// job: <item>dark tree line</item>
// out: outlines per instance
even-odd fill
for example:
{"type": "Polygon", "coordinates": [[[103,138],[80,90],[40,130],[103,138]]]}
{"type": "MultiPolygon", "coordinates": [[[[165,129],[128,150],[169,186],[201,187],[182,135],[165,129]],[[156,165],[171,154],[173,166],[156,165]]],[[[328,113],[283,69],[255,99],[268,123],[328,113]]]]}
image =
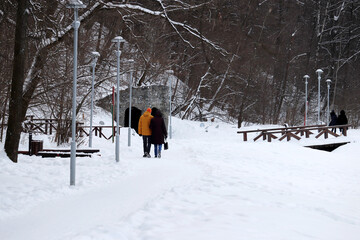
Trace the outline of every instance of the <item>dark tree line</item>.
{"type": "MultiPolygon", "coordinates": [[[[309,115],[315,117],[317,106],[317,83],[316,68],[324,70],[321,93],[322,113],[326,107],[326,79],[331,79],[331,108],[337,111],[345,109],[353,126],[359,126],[359,95],[360,91],[359,74],[360,2],[347,0],[340,1],[232,0],[190,0],[172,1],[168,0],[84,1],[86,8],[79,10],[80,25],[79,34],[79,56],[77,114],[89,103],[91,74],[90,67],[91,59],[90,52],[97,51],[101,54],[97,66],[96,90],[108,89],[116,77],[116,58],[111,40],[119,34],[128,42],[122,48],[122,74],[126,75],[130,68],[128,60],[135,59],[135,85],[142,86],[155,82],[169,70],[173,70],[177,80],[175,88],[173,114],[183,118],[202,120],[209,117],[216,117],[229,121],[238,121],[239,127],[242,122],[303,124],[304,110],[304,75],[309,74],[309,115]]],[[[71,116],[71,100],[73,53],[73,12],[65,6],[67,1],[50,1],[9,0],[0,2],[0,47],[0,123],[7,126],[5,150],[10,158],[16,162],[22,123],[27,113],[59,119],[63,130],[58,132],[57,140],[60,144],[68,140],[69,120],[71,116]]],[[[321,119],[326,122],[325,115],[321,119]]],[[[123,80],[122,85],[128,84],[123,80]]]]}

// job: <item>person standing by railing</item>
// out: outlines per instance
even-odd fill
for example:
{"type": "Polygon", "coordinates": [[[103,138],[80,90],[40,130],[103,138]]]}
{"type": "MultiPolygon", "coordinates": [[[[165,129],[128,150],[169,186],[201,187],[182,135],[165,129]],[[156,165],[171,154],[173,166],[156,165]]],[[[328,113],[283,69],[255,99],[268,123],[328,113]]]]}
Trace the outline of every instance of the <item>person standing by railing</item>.
{"type": "MultiPolygon", "coordinates": [[[[348,120],[345,114],[345,112],[346,111],[342,110],[341,109],[340,114],[337,119],[337,125],[344,125],[348,124],[348,120]]],[[[344,130],[344,129],[345,128],[341,127],[339,129],[342,134],[344,130]]]]}
{"type": "MultiPolygon", "coordinates": [[[[329,124],[329,126],[333,126],[337,125],[337,116],[335,112],[334,111],[333,109],[330,114],[331,118],[331,120],[329,124]]],[[[334,133],[336,133],[336,128],[332,128],[331,132],[332,131],[334,133]]]]}

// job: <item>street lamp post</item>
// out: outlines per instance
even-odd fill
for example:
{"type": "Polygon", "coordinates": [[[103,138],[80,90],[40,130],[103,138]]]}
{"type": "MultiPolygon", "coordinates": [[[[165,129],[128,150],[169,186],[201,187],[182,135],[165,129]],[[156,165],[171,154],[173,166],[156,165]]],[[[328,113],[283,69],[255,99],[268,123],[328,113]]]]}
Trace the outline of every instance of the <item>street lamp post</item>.
{"type": "Polygon", "coordinates": [[[169,83],[169,139],[172,139],[172,123],[171,119],[172,109],[172,80],[173,70],[168,70],[167,73],[168,73],[169,83]]]}
{"type": "Polygon", "coordinates": [[[128,145],[130,148],[131,144],[131,125],[132,103],[132,91],[133,73],[133,66],[134,60],[132,59],[129,60],[130,66],[130,71],[129,88],[129,115],[128,122],[129,120],[128,137],[128,145]]]}
{"type": "Polygon", "coordinates": [[[74,61],[73,72],[73,86],[72,109],[72,139],[71,143],[70,174],[70,185],[75,185],[75,179],[76,157],[76,98],[77,76],[77,59],[78,37],[78,30],[80,25],[80,21],[78,21],[78,9],[81,8],[85,8],[85,5],[80,1],[71,1],[71,3],[67,5],[67,8],[73,8],[74,10],[74,21],[73,25],[74,31],[74,58],[73,63],[74,61]]]}
{"type": "Polygon", "coordinates": [[[308,79],[311,78],[307,75],[303,75],[305,76],[303,77],[305,80],[305,118],[304,125],[307,126],[308,124],[307,116],[308,108],[308,95],[307,97],[308,93],[307,94],[308,79]]]}
{"type": "Polygon", "coordinates": [[[326,80],[327,86],[327,121],[329,121],[330,117],[329,104],[329,100],[330,88],[331,80],[329,79],[326,80]]]}
{"type": "Polygon", "coordinates": [[[117,58],[117,80],[116,99],[116,141],[115,154],[116,162],[119,162],[120,147],[119,142],[119,113],[120,109],[119,104],[119,88],[120,82],[119,84],[120,78],[120,55],[121,57],[120,44],[122,42],[124,42],[124,40],[121,36],[117,36],[111,41],[117,43],[117,48],[116,52],[117,58]]]}
{"type": "Polygon", "coordinates": [[[94,93],[94,85],[95,73],[95,69],[98,58],[101,55],[97,52],[93,52],[91,53],[92,57],[92,76],[91,93],[91,105],[90,118],[90,122],[89,139],[89,147],[92,148],[92,133],[93,115],[93,111],[94,93]]]}
{"type": "Polygon", "coordinates": [[[323,72],[323,70],[321,69],[317,69],[316,72],[318,76],[318,124],[320,124],[320,107],[321,109],[320,102],[320,87],[321,75],[323,72]]]}

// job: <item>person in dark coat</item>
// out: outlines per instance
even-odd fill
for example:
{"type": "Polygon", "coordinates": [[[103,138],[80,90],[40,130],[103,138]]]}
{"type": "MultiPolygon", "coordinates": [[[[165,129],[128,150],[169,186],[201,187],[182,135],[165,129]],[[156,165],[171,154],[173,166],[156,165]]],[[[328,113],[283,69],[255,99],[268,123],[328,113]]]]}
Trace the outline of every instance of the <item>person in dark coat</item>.
{"type": "MultiPolygon", "coordinates": [[[[333,126],[337,125],[337,116],[335,112],[334,111],[333,109],[330,114],[331,120],[329,124],[329,126],[333,126]]],[[[336,133],[336,128],[332,128],[332,132],[336,133]]]]}
{"type": "MultiPolygon", "coordinates": [[[[337,125],[344,125],[348,124],[348,120],[345,114],[345,112],[346,111],[342,110],[341,109],[340,114],[337,119],[337,125]]],[[[340,132],[343,133],[344,129],[342,126],[340,129],[339,127],[340,132]]]]}
{"type": "Polygon", "coordinates": [[[155,157],[161,158],[161,153],[162,145],[165,141],[163,140],[167,138],[167,132],[164,120],[160,111],[161,110],[155,109],[157,110],[153,111],[153,116],[154,116],[151,120],[150,124],[150,128],[152,131],[152,144],[154,144],[154,151],[155,157]]]}

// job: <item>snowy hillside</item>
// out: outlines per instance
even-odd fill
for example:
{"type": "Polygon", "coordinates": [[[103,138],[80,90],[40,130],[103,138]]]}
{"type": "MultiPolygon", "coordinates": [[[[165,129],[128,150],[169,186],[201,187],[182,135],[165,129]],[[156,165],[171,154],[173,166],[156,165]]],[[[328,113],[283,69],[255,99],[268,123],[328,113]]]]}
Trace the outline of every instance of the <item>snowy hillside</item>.
{"type": "MultiPolygon", "coordinates": [[[[110,141],[94,138],[92,147],[101,149],[100,155],[76,159],[76,187],[69,187],[70,175],[69,158],[44,158],[33,156],[19,155],[19,163],[13,164],[6,156],[1,145],[0,160],[0,239],[35,240],[69,239],[84,240],[92,239],[119,240],[183,240],[187,239],[202,240],[262,240],[266,239],[275,240],[285,239],[296,240],[310,239],[325,240],[358,240],[360,235],[360,130],[349,130],[348,137],[332,138],[327,140],[275,141],[271,143],[260,141],[243,142],[235,126],[216,122],[202,125],[198,122],[183,121],[173,117],[173,137],[169,142],[169,150],[163,151],[161,159],[151,158],[142,158],[142,140],[137,134],[132,135],[131,147],[127,146],[127,128],[121,130],[120,162],[116,164],[114,154],[115,145],[110,141]],[[310,144],[334,141],[348,141],[352,142],[331,152],[326,152],[303,147],[310,144]]],[[[35,136],[34,139],[43,139],[45,147],[56,147],[44,136],[35,136]]],[[[28,142],[24,134],[20,149],[26,150],[28,142]]],[[[95,122],[104,121],[108,116],[98,115],[95,122]]]]}

